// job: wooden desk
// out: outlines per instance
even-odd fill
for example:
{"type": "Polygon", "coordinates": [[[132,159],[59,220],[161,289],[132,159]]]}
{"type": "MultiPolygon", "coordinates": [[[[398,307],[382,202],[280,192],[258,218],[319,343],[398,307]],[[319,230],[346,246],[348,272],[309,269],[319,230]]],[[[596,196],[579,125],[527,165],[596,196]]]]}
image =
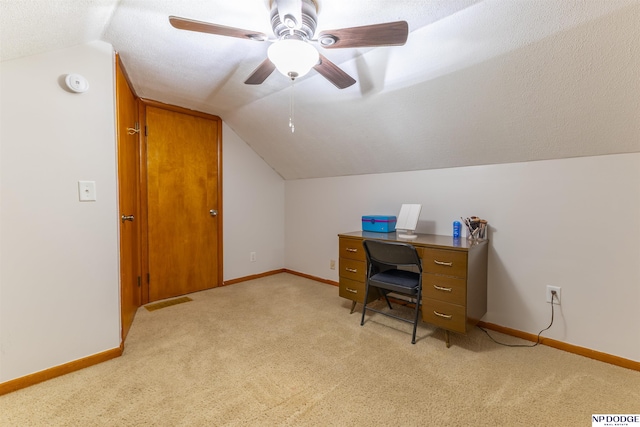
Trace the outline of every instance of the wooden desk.
{"type": "MultiPolygon", "coordinates": [[[[384,240],[406,242],[416,247],[423,264],[422,320],[445,329],[446,344],[449,348],[449,331],[465,334],[483,317],[487,310],[487,270],[488,240],[482,240],[471,242],[465,238],[455,239],[450,236],[419,234],[417,238],[412,240],[399,239],[395,233],[379,233],[359,231],[339,235],[339,296],[352,300],[351,314],[357,302],[364,303],[366,272],[366,258],[362,244],[364,239],[384,240]]],[[[369,301],[377,299],[379,295],[369,295],[369,301]]]]}

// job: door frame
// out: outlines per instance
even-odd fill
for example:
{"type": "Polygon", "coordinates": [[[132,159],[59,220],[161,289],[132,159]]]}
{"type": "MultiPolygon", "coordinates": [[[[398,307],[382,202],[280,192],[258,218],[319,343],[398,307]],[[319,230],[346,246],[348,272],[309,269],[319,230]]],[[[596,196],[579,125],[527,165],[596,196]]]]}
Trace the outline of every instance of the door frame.
{"type": "Polygon", "coordinates": [[[218,239],[217,246],[217,269],[218,275],[217,280],[218,286],[223,286],[223,203],[222,184],[223,176],[222,169],[223,165],[222,158],[222,121],[220,117],[206,113],[143,98],[139,98],[139,108],[140,122],[142,124],[140,151],[140,215],[142,220],[140,224],[141,246],[142,288],[142,305],[149,303],[150,297],[149,287],[150,283],[148,238],[148,186],[146,118],[146,107],[153,107],[163,109],[206,119],[218,122],[216,147],[217,151],[217,178],[218,218],[216,222],[218,239]]]}
{"type": "Polygon", "coordinates": [[[118,85],[119,78],[123,78],[128,90],[133,98],[136,120],[139,118],[139,98],[134,89],[120,56],[116,51],[114,59],[114,72],[116,76],[115,98],[116,104],[117,146],[118,166],[117,170],[118,204],[119,244],[120,314],[120,324],[121,345],[123,345],[135,317],[135,311],[132,318],[125,317],[125,313],[132,306],[126,307],[122,296],[128,292],[124,289],[129,286],[135,286],[130,292],[137,293],[136,310],[142,303],[141,283],[141,240],[139,223],[140,201],[140,184],[139,173],[141,140],[139,130],[132,140],[136,140],[135,176],[135,207],[133,211],[126,213],[135,215],[136,224],[135,243],[135,258],[134,263],[138,280],[136,285],[123,281],[123,273],[126,267],[122,259],[123,244],[122,223],[119,216],[123,214],[120,197],[122,180],[120,168],[120,149],[124,138],[131,134],[125,135],[125,129],[135,127],[136,123],[122,123],[120,112],[120,98],[122,94],[118,85]]]}

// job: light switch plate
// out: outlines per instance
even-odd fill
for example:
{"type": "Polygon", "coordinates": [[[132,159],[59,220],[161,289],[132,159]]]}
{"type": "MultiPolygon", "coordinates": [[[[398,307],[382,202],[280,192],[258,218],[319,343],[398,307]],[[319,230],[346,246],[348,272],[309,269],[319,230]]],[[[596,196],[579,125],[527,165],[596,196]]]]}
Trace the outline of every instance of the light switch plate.
{"type": "Polygon", "coordinates": [[[78,181],[78,185],[79,199],[81,201],[96,201],[96,185],[95,181],[78,181]]]}

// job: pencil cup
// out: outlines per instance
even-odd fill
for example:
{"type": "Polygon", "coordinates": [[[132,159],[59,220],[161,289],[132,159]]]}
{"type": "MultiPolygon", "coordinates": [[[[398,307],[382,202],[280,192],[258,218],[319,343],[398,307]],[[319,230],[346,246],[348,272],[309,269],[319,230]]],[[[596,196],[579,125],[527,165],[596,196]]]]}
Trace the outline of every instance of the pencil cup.
{"type": "Polygon", "coordinates": [[[488,223],[485,221],[481,221],[483,222],[471,223],[471,227],[467,227],[467,238],[470,240],[481,240],[486,238],[486,234],[488,226],[488,223]]]}

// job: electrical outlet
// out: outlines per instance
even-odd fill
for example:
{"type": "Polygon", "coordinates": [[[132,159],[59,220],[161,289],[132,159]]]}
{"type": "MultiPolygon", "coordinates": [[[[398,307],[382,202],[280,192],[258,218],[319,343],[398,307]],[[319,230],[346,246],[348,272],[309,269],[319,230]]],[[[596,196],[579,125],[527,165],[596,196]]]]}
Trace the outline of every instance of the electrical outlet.
{"type": "Polygon", "coordinates": [[[546,301],[547,303],[551,303],[553,297],[553,303],[556,304],[560,305],[561,303],[561,287],[553,286],[547,286],[546,289],[546,301]],[[555,291],[556,295],[554,296],[552,295],[552,291],[555,291]]]}
{"type": "Polygon", "coordinates": [[[331,270],[335,270],[335,260],[331,259],[330,262],[330,268],[331,270]]]}
{"type": "Polygon", "coordinates": [[[256,262],[256,252],[250,252],[250,262],[256,262]]]}

